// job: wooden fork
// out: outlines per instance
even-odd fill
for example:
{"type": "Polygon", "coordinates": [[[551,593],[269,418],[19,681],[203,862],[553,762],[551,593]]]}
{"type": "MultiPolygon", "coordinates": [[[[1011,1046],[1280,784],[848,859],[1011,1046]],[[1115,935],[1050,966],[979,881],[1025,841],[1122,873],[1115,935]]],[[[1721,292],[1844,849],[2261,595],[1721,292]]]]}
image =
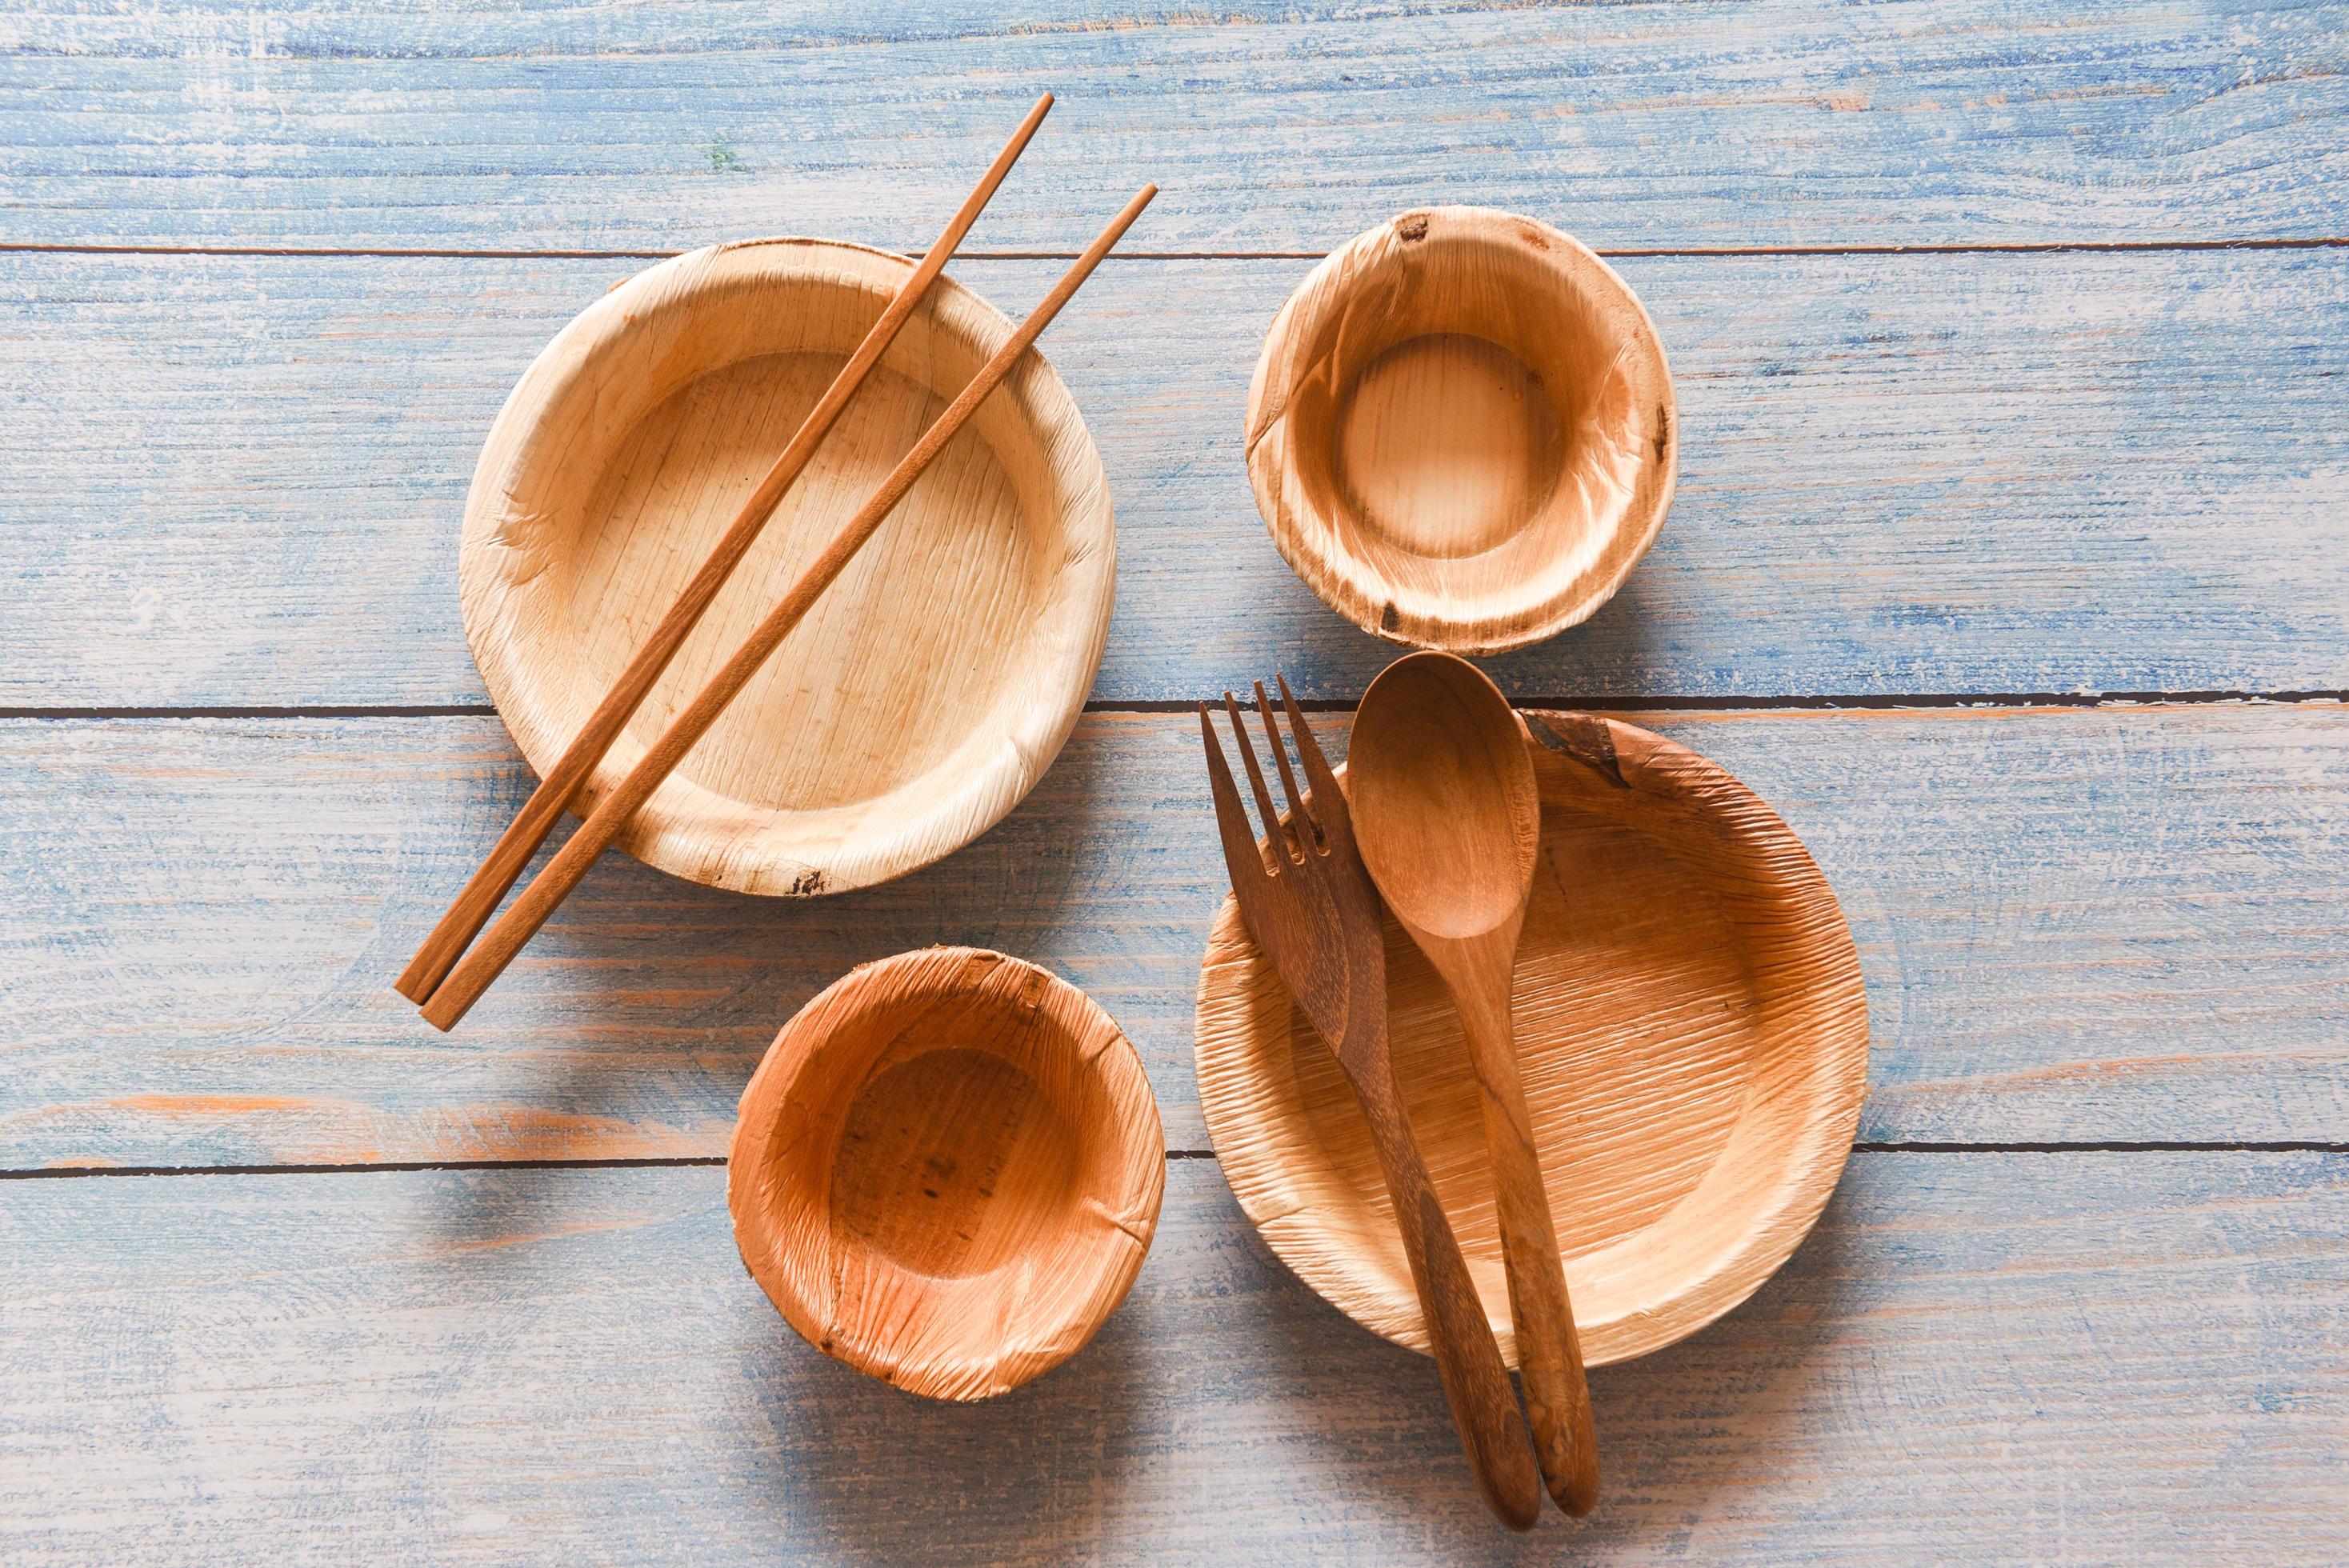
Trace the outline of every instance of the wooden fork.
{"type": "Polygon", "coordinates": [[[1381,906],[1354,841],[1345,797],[1285,683],[1276,676],[1309,788],[1301,799],[1265,688],[1255,684],[1257,703],[1289,806],[1286,819],[1276,810],[1236,702],[1227,691],[1224,700],[1267,836],[1261,847],[1251,829],[1205,703],[1198,708],[1221,840],[1240,915],[1250,935],[1336,1056],[1371,1130],[1442,1381],[1459,1435],[1483,1495],[1495,1514],[1513,1530],[1530,1530],[1538,1516],[1542,1491],[1535,1454],[1485,1309],[1405,1120],[1389,1048],[1381,906]]]}

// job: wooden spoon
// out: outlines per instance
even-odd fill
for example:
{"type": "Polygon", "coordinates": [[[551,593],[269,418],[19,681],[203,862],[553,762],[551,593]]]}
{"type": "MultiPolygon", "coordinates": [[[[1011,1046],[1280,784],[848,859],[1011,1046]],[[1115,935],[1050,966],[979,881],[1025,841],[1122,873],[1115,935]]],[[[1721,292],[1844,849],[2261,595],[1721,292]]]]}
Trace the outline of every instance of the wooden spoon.
{"type": "Polygon", "coordinates": [[[1475,666],[1450,654],[1424,651],[1395,661],[1374,681],[1362,698],[1349,749],[1348,789],[1360,851],[1387,905],[1444,978],[1460,1012],[1478,1082],[1529,1424],[1547,1491],[1568,1514],[1586,1515],[1596,1502],[1599,1480],[1595,1429],[1582,1359],[1515,1053],[1511,1001],[1513,965],[1539,845],[1540,805],[1522,726],[1500,691],[1475,666]]]}

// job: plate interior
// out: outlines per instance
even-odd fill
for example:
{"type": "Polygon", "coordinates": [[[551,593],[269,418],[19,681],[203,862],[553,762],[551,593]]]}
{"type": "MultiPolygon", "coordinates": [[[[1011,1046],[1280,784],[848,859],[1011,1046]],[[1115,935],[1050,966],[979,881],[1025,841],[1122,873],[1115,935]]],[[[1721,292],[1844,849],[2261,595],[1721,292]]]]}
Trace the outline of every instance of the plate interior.
{"type": "MultiPolygon", "coordinates": [[[[1640,827],[1555,802],[1546,807],[1542,847],[1516,963],[1514,995],[1520,1066],[1561,1248],[1569,1256],[1588,1256],[1647,1228],[1692,1191],[1713,1164],[1744,1106],[1755,1055],[1764,1047],[1763,1015],[1735,931],[1711,887],[1640,827]]],[[[1433,969],[1391,915],[1386,922],[1391,1045],[1409,1119],[1481,1290],[1506,1292],[1476,1086],[1456,1011],[1433,969]]],[[[1381,1223],[1376,1229],[1396,1269],[1406,1267],[1365,1124],[1332,1055],[1293,1004],[1287,1006],[1287,1051],[1300,1108],[1323,1151],[1381,1223]]]]}
{"type": "MultiPolygon", "coordinates": [[[[644,808],[618,841],[626,851],[674,873],[739,891],[801,896],[869,886],[936,860],[992,825],[1036,782],[1073,727],[1104,647],[1114,580],[1114,528],[1098,454],[1061,379],[1031,352],[985,401],[644,808]]],[[[583,312],[542,352],[497,418],[469,497],[460,571],[468,636],[499,710],[535,768],[549,769],[698,571],[911,269],[905,258],[833,242],[781,240],[715,247],[648,268],[583,312]]],[[[582,796],[591,810],[692,701],[1012,330],[999,311],[941,278],[852,397],[582,796]]]]}
{"type": "MultiPolygon", "coordinates": [[[[678,770],[708,789],[750,806],[802,811],[849,806],[887,794],[946,763],[1014,678],[1057,552],[1057,521],[1030,514],[999,456],[976,428],[966,426],[678,770]],[[893,744],[880,748],[837,745],[844,727],[886,720],[893,744]]],[[[754,356],[703,374],[653,407],[613,449],[575,517],[574,544],[554,564],[582,717],[618,675],[661,610],[675,599],[844,362],[844,354],[808,353],[754,356]]],[[[885,366],[873,371],[627,731],[639,748],[651,745],[947,405],[934,389],[885,366]]]]}
{"type": "MultiPolygon", "coordinates": [[[[1599,1365],[1658,1349],[1733,1307],[1792,1252],[1822,1207],[1847,1153],[1865,1088],[1867,1020],[1855,949],[1826,882],[1790,830],[1741,784],[1692,752],[1627,725],[1576,716],[1601,741],[1602,766],[1533,747],[1544,806],[1542,847],[1516,966],[1514,997],[1520,1068],[1587,1359],[1599,1365]]],[[[1195,1056],[1203,1108],[1226,1178],[1266,1240],[1308,1284],[1376,1332],[1422,1349],[1425,1333],[1367,1127],[1336,1061],[1247,935],[1227,897],[1203,966],[1195,1056]]],[[[1506,1356],[1515,1356],[1483,1120],[1458,1016],[1440,979],[1398,924],[1386,923],[1389,1034],[1407,1117],[1506,1356]]]]}

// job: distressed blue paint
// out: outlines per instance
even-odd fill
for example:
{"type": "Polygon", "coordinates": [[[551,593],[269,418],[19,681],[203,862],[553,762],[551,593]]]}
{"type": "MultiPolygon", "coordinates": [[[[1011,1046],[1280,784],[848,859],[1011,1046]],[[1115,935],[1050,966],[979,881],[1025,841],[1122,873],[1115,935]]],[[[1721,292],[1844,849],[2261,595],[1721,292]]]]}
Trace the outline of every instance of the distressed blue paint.
{"type": "MultiPolygon", "coordinates": [[[[427,6],[35,3],[0,21],[0,240],[10,243],[664,250],[782,228],[916,245],[1040,87],[1064,103],[977,240],[995,251],[1068,249],[1141,177],[1166,184],[1135,248],[1259,258],[1113,263],[1050,342],[1108,459],[1123,529],[1119,614],[1099,694],[1112,702],[1196,696],[1283,665],[1309,695],[1351,696],[1387,652],[1330,616],[1278,564],[1252,513],[1237,436],[1256,340],[1303,262],[1397,208],[1452,198],[1520,208],[1614,249],[2135,242],[2349,236],[2349,15],[2340,5],[1469,5],[1146,2],[1111,20],[1080,3],[427,6]]],[[[1347,1326],[1268,1260],[1205,1160],[1175,1162],[1160,1243],[1131,1303],[1074,1363],[998,1407],[917,1408],[793,1342],[735,1264],[714,1170],[18,1181],[0,1203],[0,1558],[32,1561],[626,1559],[1453,1561],[1505,1550],[1464,1483],[1428,1367],[1347,1326]]],[[[1178,1149],[1204,1142],[1188,1069],[1191,982],[1219,882],[1181,716],[1096,715],[1028,804],[964,853],[892,888],[800,906],[711,894],[616,860],[599,870],[456,1037],[421,1026],[385,985],[528,784],[493,719],[0,721],[0,1170],[72,1161],[202,1165],[718,1153],[743,1078],[781,1017],[851,963],[932,940],[981,941],[1044,960],[1101,996],[1141,1046],[1178,1149]]],[[[1517,692],[1715,696],[2054,689],[2349,688],[2347,252],[1628,259],[1681,376],[1682,496],[1657,551],[1593,624],[1495,667],[1517,692]]],[[[1681,1348],[1595,1377],[1610,1490],[1598,1522],[1524,1542],[1529,1559],[1863,1561],[2343,1559],[2342,1159],[2204,1154],[1857,1156],[1819,1233],[1752,1304],[1681,1348]]],[[[2336,1140],[2349,1110],[2343,972],[2349,713],[2218,706],[2063,714],[1681,715],[1658,725],[1745,777],[1806,836],[1843,900],[1863,953],[1875,1037],[1868,1140],[2336,1140]]],[[[635,263],[16,256],[0,277],[0,702],[23,707],[467,703],[481,696],[455,620],[451,544],[471,460],[503,391],[549,332],[635,263]]],[[[1053,267],[1000,260],[960,271],[1008,305],[1033,297],[1053,267]]]]}
{"type": "Polygon", "coordinates": [[[1138,1563],[1981,1563],[2027,1551],[2041,1563],[2339,1561],[2349,1550],[2339,1499],[2349,1402],[2337,1352],[2349,1163],[2339,1156],[1857,1155],[1813,1238],[1749,1304],[1678,1347],[1591,1377],[1608,1485],[1596,1517],[1511,1542],[1485,1515],[1463,1471],[1430,1363],[1361,1332],[1312,1297],[1253,1241],[1210,1161],[1174,1163],[1156,1243],[1130,1299],[1071,1363],[1000,1401],[965,1408],[917,1402],[823,1358],[792,1336],[736,1262],[717,1170],[90,1180],[16,1184],[0,1215],[8,1256],[0,1368],[11,1439],[0,1452],[0,1553],[13,1562],[284,1562],[329,1556],[420,1562],[1138,1563]]]}
{"type": "MultiPolygon", "coordinates": [[[[388,984],[521,800],[528,778],[493,719],[8,721],[0,733],[0,999],[13,1043],[0,1085],[0,1170],[67,1162],[191,1165],[721,1154],[741,1085],[779,1026],[810,995],[854,965],[935,942],[994,946],[1050,965],[1100,999],[1138,1044],[1176,1149],[1206,1147],[1189,1061],[1197,965],[1223,889],[1192,719],[1181,714],[1092,716],[1029,801],[968,849],[895,885],[798,904],[712,892],[610,857],[452,1036],[432,1032],[388,984]]],[[[2349,1119],[2349,980],[2340,968],[2349,884],[2337,827],[2349,814],[2349,709],[2214,706],[2134,710],[1664,716],[1655,727],[1721,762],[1775,804],[1812,849],[1842,902],[1862,955],[1874,1037],[1864,1140],[2332,1140],[2349,1119]]]]}
{"type": "MultiPolygon", "coordinates": [[[[1585,696],[2349,689],[2349,250],[2212,254],[1640,259],[1621,265],[1657,318],[1677,376],[1685,443],[1681,491],[1657,547],[1595,621],[1494,667],[1518,693],[1585,696]]],[[[477,448],[510,383],[554,330],[635,263],[26,257],[0,258],[1,536],[16,577],[0,628],[0,702],[21,707],[475,702],[484,699],[457,620],[453,543],[477,448]]],[[[1309,695],[1353,696],[1392,651],[1326,611],[1279,562],[1256,513],[1240,449],[1242,409],[1262,331],[1306,263],[1133,263],[1107,267],[1046,342],[1102,448],[1120,522],[1119,608],[1095,697],[1109,702],[1193,698],[1282,667],[1309,695]]],[[[960,275],[1015,312],[1042,291],[1051,263],[970,263],[960,275]]]]}
{"type": "Polygon", "coordinates": [[[1517,7],[1237,3],[1205,19],[1174,0],[1135,5],[1112,22],[1066,0],[943,9],[898,2],[873,9],[706,1],[649,8],[560,5],[443,11],[354,5],[146,5],[126,12],[47,0],[0,34],[0,198],[12,240],[484,248],[676,248],[783,225],[919,244],[1035,92],[1050,87],[1065,105],[978,239],[985,246],[1071,248],[1143,177],[1167,189],[1133,239],[1141,249],[1321,251],[1396,209],[1463,199],[1528,210],[1610,246],[2201,240],[2344,234],[2345,15],[2338,5],[1909,4],[1517,7]]]}

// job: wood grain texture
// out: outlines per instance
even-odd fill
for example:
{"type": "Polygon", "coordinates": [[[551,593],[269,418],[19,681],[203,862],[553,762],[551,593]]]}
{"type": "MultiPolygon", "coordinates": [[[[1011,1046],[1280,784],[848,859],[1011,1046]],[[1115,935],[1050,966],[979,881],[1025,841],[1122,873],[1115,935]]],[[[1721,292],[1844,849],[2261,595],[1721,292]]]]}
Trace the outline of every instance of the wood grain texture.
{"type": "MultiPolygon", "coordinates": [[[[1526,725],[1488,679],[1466,661],[1428,652],[1402,658],[1371,685],[1356,712],[1349,747],[1350,806],[1364,857],[1389,914],[1444,979],[1475,1081],[1526,1411],[1549,1495],[1568,1515],[1586,1516],[1596,1502],[1601,1473],[1584,1361],[1520,1067],[1514,978],[1542,849],[1543,806],[1526,725]]],[[[1841,940],[1857,1037],[1865,1040],[1866,1002],[1847,930],[1841,940]]],[[[1852,1126],[1867,1080],[1863,1057],[1852,1074],[1852,1126]]],[[[1583,733],[1614,733],[1611,721],[1582,716],[1583,733]]],[[[1626,779],[1619,764],[1598,780],[1610,789],[1626,779]]],[[[1195,1057],[1209,1037],[1204,1024],[1195,1031],[1195,1057]]]]}
{"type": "Polygon", "coordinates": [[[2349,1555],[2341,1498],[2349,1407],[2338,1345],[2349,1295],[2349,1158],[2320,1155],[1857,1155],[1813,1240],[1744,1308],[1679,1347],[1592,1377],[1613,1480],[1587,1527],[1553,1520],[1511,1551],[1458,1470],[1432,1368],[1325,1308],[1257,1248],[1210,1161],[1173,1163],[1158,1243],[1128,1301],[1084,1353],[1025,1389],[978,1409],[916,1403],[820,1356],[791,1336],[732,1255],[719,1170],[100,1179],[18,1182],[0,1207],[0,1397],[11,1415],[0,1455],[0,1556],[36,1564],[347,1561],[1176,1562],[1982,1563],[2326,1563],[2349,1555]]]}
{"type": "MultiPolygon", "coordinates": [[[[886,423],[920,428],[908,448],[875,441],[881,476],[843,521],[811,491],[781,595],[769,605],[753,578],[739,601],[750,627],[697,686],[690,657],[640,753],[611,759],[619,773],[573,834],[422,1005],[428,1022],[452,1028],[604,853],[622,840],[647,864],[738,891],[806,896],[878,882],[936,860],[994,824],[1050,765],[1081,710],[1105,643],[1114,583],[1113,533],[1101,459],[1057,377],[1029,351],[1156,191],[1145,184],[1016,327],[956,286],[931,301],[928,372],[886,423]],[[827,593],[885,524],[893,547],[866,561],[864,593],[827,593]],[[946,492],[935,505],[899,507],[926,479],[946,492]],[[820,615],[792,655],[770,666],[812,612],[820,615]],[[969,426],[963,459],[930,471],[969,426]],[[732,706],[756,681],[765,700],[732,706]]],[[[623,492],[647,465],[657,473],[644,498],[592,523],[673,547],[689,502],[734,490],[774,390],[708,394],[726,413],[674,418],[662,410],[704,401],[706,389],[818,346],[843,348],[909,262],[825,242],[774,242],[696,252],[633,279],[564,330],[507,403],[470,497],[460,575],[475,655],[510,728],[535,766],[561,750],[578,726],[529,713],[516,688],[561,689],[580,665],[575,627],[628,622],[617,601],[668,574],[639,564],[640,580],[604,578],[590,593],[543,593],[568,511],[593,521],[600,510],[577,475],[583,434],[641,420],[608,460],[623,492]],[[566,375],[580,338],[614,350],[566,375]],[[534,656],[508,660],[499,633],[535,640],[534,656]],[[866,267],[869,296],[836,281],[866,267]],[[538,682],[517,681],[515,665],[534,664],[538,682]],[[814,282],[814,300],[782,301],[814,282]]]]}
{"type": "MultiPolygon", "coordinates": [[[[0,1167],[81,1162],[193,1164],[720,1154],[740,1088],[781,1020],[854,964],[937,942],[989,946],[1046,965],[1101,1001],[1142,1052],[1175,1150],[1207,1146],[1191,1086],[1193,996],[1210,919],[1225,890],[1189,715],[1092,715],[1025,805],[964,851],[911,879],[820,904],[781,904],[695,888],[617,859],[602,865],[454,1040],[424,1026],[386,983],[528,789],[528,777],[493,719],[6,721],[0,727],[0,1000],[12,1022],[0,1093],[0,1167]]],[[[2349,881],[2337,826],[2349,810],[2349,712],[2337,707],[2208,706],[2081,711],[1633,716],[1728,769],[1783,815],[1818,861],[1852,925],[1868,992],[1875,1048],[1863,1140],[2335,1140],[2349,1120],[2349,985],[2340,964],[2349,881]]]]}
{"type": "Polygon", "coordinates": [[[1082,1346],[1125,1296],[1149,1249],[1161,1208],[1167,1161],[1160,1120],[1133,1047],[1095,1002],[1045,970],[992,951],[938,946],[898,954],[843,975],[786,1024],[747,1087],[729,1150],[728,1202],[742,1262],[785,1317],[816,1348],[905,1391],[960,1402],[998,1397],[1054,1367],[1082,1346]]]}
{"type": "MultiPolygon", "coordinates": [[[[585,830],[667,872],[736,891],[771,893],[869,885],[939,858],[997,821],[1049,766],[1083,705],[1107,635],[1114,586],[1115,533],[1101,459],[1066,388],[1043,358],[1023,354],[1040,321],[1019,325],[951,281],[941,283],[669,669],[581,793],[585,830]]],[[[911,263],[859,246],[781,242],[719,247],[661,263],[590,305],[539,356],[492,428],[469,496],[459,575],[475,659],[525,756],[550,767],[725,527],[762,469],[911,270],[911,263]]]]}
{"type": "MultiPolygon", "coordinates": [[[[1200,696],[1278,665],[1309,696],[1350,698],[1385,658],[1284,569],[1248,506],[1239,416],[1265,324],[1318,253],[1401,209],[1454,199],[1517,208],[1609,250],[2306,242],[2331,248],[2125,254],[1669,255],[1622,259],[1671,354],[1689,438],[1673,519],[1623,593],[1586,627],[1497,668],[1518,696],[2348,689],[2349,19],[2336,4],[1507,6],[1461,0],[1010,6],[522,4],[32,0],[0,19],[0,706],[28,709],[480,705],[452,567],[463,486],[501,397],[554,328],[639,264],[632,260],[34,254],[41,245],[660,252],[784,230],[916,245],[1040,87],[1070,95],[1057,136],[976,239],[1007,253],[1063,249],[1159,158],[1184,172],[1135,241],[1165,257],[1112,267],[1052,355],[1099,436],[1128,546],[1099,696],[1120,704],[1200,696]]],[[[1432,1368],[1346,1325],[1260,1250],[1210,1160],[1175,1160],[1158,1245],[1129,1302],[1081,1356],[986,1411],[917,1406],[800,1346],[736,1265],[716,1169],[16,1180],[0,1190],[0,1559],[36,1563],[452,1561],[1464,1561],[1505,1550],[1455,1469],[1432,1368]]],[[[462,1041],[429,1036],[383,986],[530,782],[491,717],[0,721],[0,1165],[714,1156],[774,1025],[854,962],[941,939],[1005,947],[1087,985],[1135,1039],[1178,1150],[1205,1142],[1188,1074],[1192,983],[1219,883],[1180,718],[1093,717],[1022,810],[941,865],[821,908],[780,908],[607,863],[462,1041]]],[[[2346,1561],[2349,1159],[2235,1152],[1857,1156],[1811,1242],[1741,1310],[1679,1346],[1594,1377],[1611,1480],[1600,1519],[1523,1543],[1528,1562],[2346,1561]]],[[[2349,710],[2216,706],[2066,713],[1730,713],[1646,720],[1754,784],[1818,856],[1857,934],[1878,1044],[1866,1139],[2338,1140],[2348,1118],[2349,710]]],[[[999,304],[1033,299],[1056,267],[1009,259],[957,270],[999,304]]]]}
{"type": "Polygon", "coordinates": [[[1362,630],[1398,644],[1482,656],[1535,645],[1588,619],[1616,592],[1664,523],[1677,473],[1679,432],[1671,377],[1653,324],[1619,275],[1569,235],[1522,215],[1485,207],[1444,206],[1403,212],[1351,238],[1301,281],[1269,327],[1249,388],[1245,446],[1257,507],[1284,559],[1322,600],[1362,630]]]}
{"type": "MultiPolygon", "coordinates": [[[[808,466],[836,420],[915,312],[1051,106],[1050,94],[1041,96],[936,241],[901,281],[804,413],[791,438],[649,631],[636,631],[635,645],[588,714],[571,727],[556,758],[537,762],[540,782],[522,810],[395,981],[395,989],[421,1005],[440,984],[623,732],[808,466]]],[[[683,521],[682,508],[663,507],[673,525],[683,521]]],[[[512,397],[498,423],[512,418],[512,397]]]]}
{"type": "Polygon", "coordinates": [[[643,12],[577,3],[441,12],[404,6],[160,4],[122,10],[39,0],[0,32],[0,189],[16,241],[672,250],[765,231],[778,212],[801,213],[812,231],[918,245],[1040,88],[1063,98],[1053,138],[1029,160],[981,245],[1061,248],[1148,172],[1138,161],[1174,150],[1185,171],[1141,242],[1156,249],[1321,251],[1398,210],[1449,200],[1526,210],[1607,246],[2198,239],[2344,233],[2342,11],[2330,4],[1988,6],[1951,0],[1826,10],[1785,0],[1737,11],[1676,4],[1550,7],[1235,0],[1206,16],[1181,0],[1149,0],[1114,15],[1070,0],[940,9],[903,1],[854,9],[715,0],[643,12]]]}
{"type": "MultiPolygon", "coordinates": [[[[2326,562],[2349,556],[2349,252],[2166,255],[1655,258],[1621,261],[1671,354],[1686,438],[1672,517],[1621,593],[1588,624],[1494,667],[1506,690],[1539,696],[2349,689],[2349,603],[2326,562]]],[[[466,482],[502,398],[549,336],[635,263],[0,256],[1,542],[14,564],[0,633],[0,703],[21,707],[480,702],[483,696],[459,621],[454,553],[466,482]]],[[[1334,617],[1281,562],[1251,504],[1240,426],[1263,332],[1309,263],[1110,263],[1047,342],[1102,452],[1119,521],[1119,602],[1095,696],[1114,701],[1197,697],[1280,667],[1303,695],[1353,698],[1392,652],[1334,617]]],[[[1043,292],[1055,263],[984,263],[957,268],[980,294],[1015,307],[1043,292]]]]}
{"type": "MultiPolygon", "coordinates": [[[[1719,767],[1635,727],[1594,717],[1575,737],[1603,769],[1539,749],[1539,859],[1523,945],[1517,948],[1515,1059],[1526,1080],[1517,1117],[1542,1156],[1524,1176],[1557,1222],[1585,1355],[1599,1366],[1644,1355],[1699,1329],[1743,1300],[1795,1249],[1827,1200],[1851,1145],[1868,1075],[1868,1016],[1851,938],[1832,894],[1785,822],[1719,767]]],[[[1198,1093],[1226,1178],[1267,1242],[1314,1289],[1363,1326],[1419,1349],[1426,1334],[1396,1243],[1371,1130],[1335,1073],[1284,965],[1273,965],[1235,896],[1217,914],[1200,972],[1195,1052],[1198,1093]]],[[[1505,1260],[1489,1078],[1467,1043],[1444,980],[1392,917],[1382,936],[1389,983],[1382,1016],[1411,1127],[1471,1265],[1485,1316],[1514,1365],[1526,1357],[1505,1260]]]]}
{"type": "MultiPolygon", "coordinates": [[[[1417,1346],[1432,1356],[1477,1488],[1496,1518],[1513,1531],[1529,1530],[1539,1519],[1543,1485],[1536,1453],[1491,1323],[1451,1218],[1437,1193],[1406,1108],[1389,1040],[1386,944],[1379,897],[1353,840],[1345,791],[1290,691],[1281,684],[1287,738],[1277,723],[1264,685],[1253,688],[1288,817],[1268,792],[1265,768],[1237,705],[1227,696],[1223,705],[1257,810],[1252,824],[1205,704],[1197,709],[1221,854],[1233,890],[1226,918],[1245,928],[1286,1002],[1306,1023],[1298,1062],[1325,1072],[1333,1094],[1350,1109],[1364,1186],[1384,1199],[1383,1216],[1398,1245],[1381,1258],[1396,1264],[1391,1283],[1420,1326],[1417,1346]],[[1301,793],[1287,756],[1293,748],[1306,782],[1301,793]]],[[[1228,1143],[1227,1120],[1211,1123],[1228,1143]]]]}

